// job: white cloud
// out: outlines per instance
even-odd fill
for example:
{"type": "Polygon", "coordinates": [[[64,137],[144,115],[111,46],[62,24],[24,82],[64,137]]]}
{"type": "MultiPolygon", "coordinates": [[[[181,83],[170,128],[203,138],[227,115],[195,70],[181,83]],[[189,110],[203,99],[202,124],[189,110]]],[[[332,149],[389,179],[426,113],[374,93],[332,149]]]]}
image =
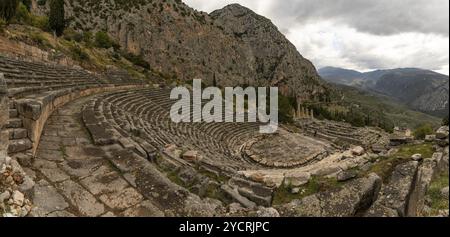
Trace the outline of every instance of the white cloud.
{"type": "Polygon", "coordinates": [[[334,66],[366,71],[374,69],[382,69],[404,67],[416,67],[432,70],[449,75],[448,0],[433,0],[429,1],[419,0],[409,0],[381,1],[382,5],[364,2],[377,2],[379,1],[354,0],[354,10],[350,0],[329,0],[330,4],[324,4],[323,0],[318,1],[323,5],[318,5],[316,0],[288,0],[284,1],[270,0],[184,0],[185,3],[194,8],[208,12],[218,9],[232,3],[238,3],[272,20],[301,53],[305,57],[309,59],[319,68],[325,66],[334,66]],[[384,10],[385,18],[381,15],[384,10]],[[379,27],[385,25],[384,29],[379,27]],[[448,6],[443,10],[443,6],[448,6]]]}
{"type": "Polygon", "coordinates": [[[347,26],[340,25],[336,25],[331,22],[318,22],[305,25],[305,26],[298,25],[291,28],[287,36],[304,56],[314,62],[317,68],[324,67],[329,65],[365,71],[373,69],[383,69],[405,67],[416,67],[430,69],[448,74],[448,70],[449,58],[448,54],[449,50],[448,38],[440,35],[419,33],[404,33],[386,36],[378,36],[360,32],[347,26]]]}

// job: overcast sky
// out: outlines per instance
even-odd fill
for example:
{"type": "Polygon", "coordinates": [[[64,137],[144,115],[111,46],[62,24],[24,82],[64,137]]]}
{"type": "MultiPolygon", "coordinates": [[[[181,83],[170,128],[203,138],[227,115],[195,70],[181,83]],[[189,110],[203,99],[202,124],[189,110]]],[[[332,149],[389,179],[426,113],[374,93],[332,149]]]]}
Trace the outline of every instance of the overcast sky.
{"type": "Polygon", "coordinates": [[[297,48],[303,56],[311,60],[317,68],[328,66],[341,67],[363,71],[403,67],[417,67],[432,70],[449,75],[449,0],[182,0],[188,5],[198,10],[210,12],[232,3],[238,3],[251,9],[257,13],[270,19],[287,37],[297,48]]]}

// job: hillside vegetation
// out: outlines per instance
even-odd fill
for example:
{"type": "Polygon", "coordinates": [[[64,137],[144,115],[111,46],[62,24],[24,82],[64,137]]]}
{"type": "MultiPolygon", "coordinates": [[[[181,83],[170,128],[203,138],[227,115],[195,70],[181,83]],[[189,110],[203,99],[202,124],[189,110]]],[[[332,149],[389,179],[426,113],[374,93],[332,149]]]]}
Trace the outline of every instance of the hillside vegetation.
{"type": "Polygon", "coordinates": [[[169,78],[156,71],[152,70],[142,57],[122,49],[107,33],[102,31],[94,32],[87,31],[85,32],[76,31],[72,28],[66,26],[59,37],[56,36],[51,28],[48,16],[38,16],[31,13],[29,9],[22,1],[18,1],[18,5],[14,14],[7,22],[6,19],[0,20],[0,39],[4,45],[5,49],[2,48],[2,54],[7,54],[11,56],[27,56],[34,59],[82,67],[93,72],[104,72],[108,69],[126,70],[131,76],[142,79],[154,80],[163,78],[167,81],[169,78]],[[25,49],[23,45],[27,46],[25,49]]]}
{"type": "Polygon", "coordinates": [[[449,110],[449,77],[429,70],[414,68],[402,68],[386,70],[378,70],[364,73],[347,69],[330,67],[326,67],[319,70],[321,77],[331,83],[355,87],[373,93],[377,93],[396,101],[398,104],[402,104],[413,110],[420,111],[434,116],[441,117],[448,116],[449,110]]]}

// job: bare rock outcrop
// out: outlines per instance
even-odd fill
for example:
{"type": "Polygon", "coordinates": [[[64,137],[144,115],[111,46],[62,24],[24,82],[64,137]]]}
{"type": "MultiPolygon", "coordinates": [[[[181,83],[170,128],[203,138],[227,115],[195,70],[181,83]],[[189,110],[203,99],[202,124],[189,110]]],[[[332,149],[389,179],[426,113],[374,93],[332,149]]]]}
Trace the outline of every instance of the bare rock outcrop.
{"type": "Polygon", "coordinates": [[[396,167],[392,174],[388,183],[382,187],[379,198],[377,200],[370,208],[366,214],[366,216],[373,217],[404,217],[409,216],[408,207],[411,195],[414,189],[417,176],[419,162],[415,161],[410,161],[396,167]]]}
{"type": "Polygon", "coordinates": [[[346,184],[340,189],[336,191],[327,191],[308,196],[300,200],[295,200],[290,203],[276,207],[281,216],[310,217],[319,217],[323,216],[330,217],[347,217],[359,215],[371,205],[375,200],[378,192],[381,186],[381,178],[375,174],[371,174],[367,177],[354,180],[346,184]]]}
{"type": "Polygon", "coordinates": [[[232,4],[215,11],[210,14],[216,24],[223,28],[226,35],[233,36],[243,45],[250,49],[252,61],[252,67],[256,69],[256,81],[264,83],[269,80],[270,84],[280,86],[282,91],[291,95],[298,93],[314,94],[316,89],[320,88],[320,80],[312,63],[300,55],[294,45],[288,41],[285,37],[270,20],[262,16],[258,15],[249,9],[236,4],[232,4]]]}

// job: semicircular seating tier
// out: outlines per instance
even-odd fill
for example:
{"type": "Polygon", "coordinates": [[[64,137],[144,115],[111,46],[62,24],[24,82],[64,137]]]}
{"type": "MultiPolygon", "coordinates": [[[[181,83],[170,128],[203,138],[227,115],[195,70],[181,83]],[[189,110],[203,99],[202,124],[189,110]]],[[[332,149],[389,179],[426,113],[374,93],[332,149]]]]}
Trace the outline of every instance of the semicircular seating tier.
{"type": "Polygon", "coordinates": [[[46,120],[52,111],[68,102],[77,98],[91,94],[118,89],[143,87],[144,82],[140,80],[136,80],[119,74],[113,77],[107,77],[102,75],[98,75],[79,68],[69,67],[60,65],[37,62],[31,62],[0,56],[0,74],[3,74],[6,83],[10,106],[9,113],[9,122],[6,126],[8,130],[10,139],[8,153],[12,154],[32,149],[34,153],[39,143],[40,135],[46,120]]]}

